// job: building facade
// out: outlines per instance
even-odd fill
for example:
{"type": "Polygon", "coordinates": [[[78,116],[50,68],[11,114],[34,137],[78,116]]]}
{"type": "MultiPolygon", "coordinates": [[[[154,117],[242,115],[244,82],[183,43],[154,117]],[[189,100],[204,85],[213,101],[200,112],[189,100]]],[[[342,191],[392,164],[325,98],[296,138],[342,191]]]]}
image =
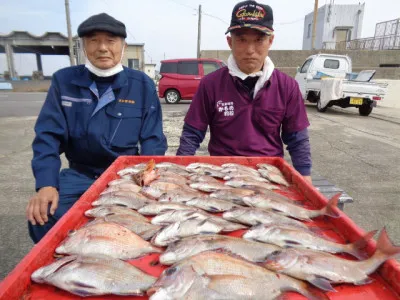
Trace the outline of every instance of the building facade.
{"type": "MultiPolygon", "coordinates": [[[[337,44],[343,42],[358,39],[361,37],[363,17],[364,15],[364,3],[363,4],[347,5],[340,5],[328,4],[319,8],[317,14],[316,33],[314,46],[316,49],[337,49],[337,44]]],[[[305,16],[304,22],[303,41],[302,50],[312,50],[312,41],[313,19],[314,13],[312,12],[305,16]]]]}

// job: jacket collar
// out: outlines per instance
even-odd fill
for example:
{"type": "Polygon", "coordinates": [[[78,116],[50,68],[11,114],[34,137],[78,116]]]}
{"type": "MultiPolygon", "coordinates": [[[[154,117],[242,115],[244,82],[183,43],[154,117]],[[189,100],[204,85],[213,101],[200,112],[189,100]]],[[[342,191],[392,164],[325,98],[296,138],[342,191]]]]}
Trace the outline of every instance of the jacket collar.
{"type": "MultiPolygon", "coordinates": [[[[71,83],[78,86],[86,88],[90,88],[93,82],[93,80],[90,76],[90,72],[86,67],[82,66],[82,67],[78,72],[74,79],[72,79],[71,83]]],[[[126,69],[124,66],[124,70],[120,72],[116,75],[115,79],[111,86],[113,90],[118,89],[124,86],[128,85],[128,79],[125,70],[126,69]]]]}

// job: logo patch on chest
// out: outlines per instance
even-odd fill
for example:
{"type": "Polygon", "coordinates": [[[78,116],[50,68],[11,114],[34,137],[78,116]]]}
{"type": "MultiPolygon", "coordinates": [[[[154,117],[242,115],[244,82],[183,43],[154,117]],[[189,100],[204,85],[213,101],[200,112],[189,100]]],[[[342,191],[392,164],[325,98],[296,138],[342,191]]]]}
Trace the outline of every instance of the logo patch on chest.
{"type": "Polygon", "coordinates": [[[235,107],[233,102],[223,102],[222,100],[218,100],[216,105],[217,107],[217,111],[225,116],[234,116],[235,112],[235,107]]]}
{"type": "Polygon", "coordinates": [[[120,99],[117,101],[120,103],[122,103],[135,104],[135,100],[120,99]]]}

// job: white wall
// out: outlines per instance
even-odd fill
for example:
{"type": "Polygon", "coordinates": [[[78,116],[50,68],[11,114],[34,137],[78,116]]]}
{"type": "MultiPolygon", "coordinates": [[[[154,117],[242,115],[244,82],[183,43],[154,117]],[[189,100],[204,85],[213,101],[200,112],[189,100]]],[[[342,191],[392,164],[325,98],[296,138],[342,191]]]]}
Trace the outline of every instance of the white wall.
{"type": "Polygon", "coordinates": [[[400,109],[400,80],[395,80],[377,79],[376,82],[385,82],[389,83],[387,93],[383,100],[378,102],[378,106],[389,107],[396,108],[400,109]]]}
{"type": "MultiPolygon", "coordinates": [[[[312,37],[313,17],[314,17],[313,13],[309,13],[309,14],[305,16],[303,35],[303,44],[302,49],[305,50],[311,50],[312,46],[312,37]],[[311,30],[309,38],[308,36],[308,25],[311,24],[311,30]]],[[[323,6],[318,9],[317,17],[315,45],[316,49],[321,49],[322,47],[322,38],[323,36],[326,10],[326,6],[323,6]]]]}
{"type": "Polygon", "coordinates": [[[335,27],[341,26],[345,27],[349,26],[354,28],[351,29],[352,31],[351,39],[356,39],[361,37],[362,23],[364,11],[364,4],[358,5],[333,5],[331,9],[331,14],[329,18],[329,22],[326,22],[324,30],[324,42],[336,42],[336,36],[334,33],[335,27]],[[357,17],[359,9],[361,12],[359,18],[357,17]]]}
{"type": "Polygon", "coordinates": [[[155,79],[155,65],[151,64],[145,64],[144,69],[144,71],[150,78],[155,79]]]}

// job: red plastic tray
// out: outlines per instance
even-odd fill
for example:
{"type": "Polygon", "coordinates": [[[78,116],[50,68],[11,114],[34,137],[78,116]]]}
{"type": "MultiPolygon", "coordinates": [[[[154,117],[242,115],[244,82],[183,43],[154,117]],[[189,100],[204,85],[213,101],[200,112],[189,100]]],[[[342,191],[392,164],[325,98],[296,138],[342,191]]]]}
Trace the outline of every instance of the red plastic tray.
{"type": "MultiPolygon", "coordinates": [[[[78,228],[89,220],[83,215],[87,209],[91,208],[91,204],[106,187],[108,182],[117,178],[117,171],[128,166],[153,159],[157,162],[167,161],[185,165],[195,162],[204,162],[218,165],[229,162],[252,166],[263,162],[275,165],[282,171],[291,184],[290,189],[285,194],[295,200],[303,198],[307,199],[311,207],[317,209],[322,207],[327,203],[327,199],[312,186],[284,160],[280,158],[242,157],[189,157],[161,156],[157,157],[135,156],[122,156],[116,160],[61,219],[43,239],[36,245],[4,280],[0,285],[0,300],[23,299],[77,299],[81,298],[57,288],[47,285],[33,283],[30,278],[31,274],[37,269],[54,261],[54,250],[64,240],[69,230],[78,228]]],[[[400,299],[400,264],[393,260],[389,260],[376,272],[372,276],[374,282],[361,286],[355,286],[347,284],[340,285],[336,287],[337,292],[331,292],[327,293],[330,299],[390,300],[400,299]]],[[[337,208],[340,218],[333,219],[328,217],[320,217],[315,220],[315,224],[319,227],[322,233],[341,242],[353,242],[366,233],[357,226],[351,219],[337,208]]],[[[156,264],[159,255],[153,254],[140,259],[129,261],[134,265],[154,276],[159,276],[165,267],[156,264]]],[[[144,297],[130,297],[107,296],[103,297],[91,297],[91,299],[148,299],[144,297]]],[[[370,241],[366,249],[370,256],[374,251],[376,246],[375,241],[370,241]]],[[[288,293],[286,298],[293,299],[305,299],[300,294],[288,293]]]]}

